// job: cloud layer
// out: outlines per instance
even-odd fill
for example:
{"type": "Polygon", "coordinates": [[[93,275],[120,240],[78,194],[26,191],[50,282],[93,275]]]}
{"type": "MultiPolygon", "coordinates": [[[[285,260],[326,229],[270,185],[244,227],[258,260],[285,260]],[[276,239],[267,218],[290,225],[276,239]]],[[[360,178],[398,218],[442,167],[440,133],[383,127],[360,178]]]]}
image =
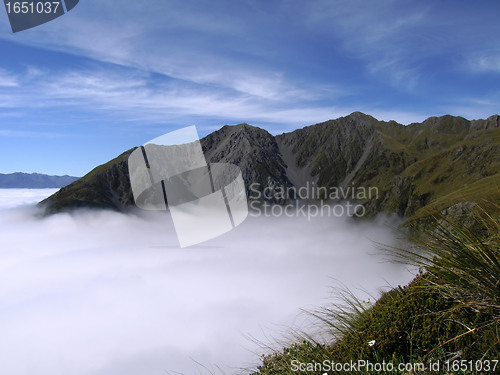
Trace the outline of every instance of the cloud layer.
{"type": "Polygon", "coordinates": [[[379,287],[408,282],[412,275],[400,266],[385,262],[371,241],[392,243],[394,234],[385,224],[354,224],[337,217],[309,221],[298,218],[249,218],[241,226],[221,237],[192,248],[179,249],[170,218],[167,213],[150,216],[130,216],[109,212],[81,212],[73,215],[62,214],[43,219],[33,217],[32,209],[24,208],[0,210],[0,332],[1,372],[13,375],[36,374],[132,375],[163,374],[168,371],[190,374],[197,372],[197,361],[213,369],[218,366],[230,373],[236,368],[257,363],[260,348],[246,336],[265,341],[265,336],[279,334],[285,327],[294,325],[300,310],[327,303],[329,288],[339,281],[352,288],[363,288],[375,294],[379,287]]]}
{"type": "Polygon", "coordinates": [[[4,208],[11,208],[36,203],[51,195],[59,189],[0,189],[0,210],[4,208]]]}

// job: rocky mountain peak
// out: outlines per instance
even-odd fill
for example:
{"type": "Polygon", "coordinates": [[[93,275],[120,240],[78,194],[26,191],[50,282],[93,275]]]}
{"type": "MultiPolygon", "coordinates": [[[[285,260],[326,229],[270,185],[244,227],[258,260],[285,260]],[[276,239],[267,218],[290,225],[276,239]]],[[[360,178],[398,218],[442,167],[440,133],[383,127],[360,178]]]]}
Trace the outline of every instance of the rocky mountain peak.
{"type": "Polygon", "coordinates": [[[359,111],[354,111],[356,112],[353,112],[347,116],[340,118],[347,119],[348,119],[358,124],[365,122],[378,121],[373,117],[371,116],[359,111]]]}
{"type": "Polygon", "coordinates": [[[239,124],[232,126],[225,126],[219,130],[209,135],[201,140],[202,147],[206,160],[211,163],[222,162],[231,163],[239,166],[242,171],[242,175],[247,187],[248,194],[251,184],[256,184],[257,190],[261,191],[267,187],[284,186],[292,186],[286,175],[286,170],[287,166],[280,153],[275,137],[263,129],[246,124],[239,124]]]}

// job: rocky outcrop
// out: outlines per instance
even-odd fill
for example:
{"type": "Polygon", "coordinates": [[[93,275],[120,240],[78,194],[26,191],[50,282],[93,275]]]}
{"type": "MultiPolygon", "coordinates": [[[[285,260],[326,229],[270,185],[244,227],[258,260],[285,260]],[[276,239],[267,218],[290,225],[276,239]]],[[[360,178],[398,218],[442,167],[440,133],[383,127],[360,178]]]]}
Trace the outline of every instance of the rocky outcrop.
{"type": "Polygon", "coordinates": [[[259,197],[278,203],[283,203],[275,193],[277,189],[284,189],[293,186],[286,174],[287,166],[281,154],[275,137],[262,129],[245,124],[240,124],[235,126],[226,126],[202,139],[201,144],[206,160],[211,163],[220,162],[231,163],[240,167],[247,191],[247,196],[251,199],[259,197]]]}

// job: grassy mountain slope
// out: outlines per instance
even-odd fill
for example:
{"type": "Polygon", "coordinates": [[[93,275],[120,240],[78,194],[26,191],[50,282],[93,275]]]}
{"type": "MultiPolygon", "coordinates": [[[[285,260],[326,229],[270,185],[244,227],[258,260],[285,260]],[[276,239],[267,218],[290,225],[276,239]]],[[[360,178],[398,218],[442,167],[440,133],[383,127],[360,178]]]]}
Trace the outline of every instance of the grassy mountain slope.
{"type": "Polygon", "coordinates": [[[127,160],[129,156],[135,148],[125,152],[119,156],[104,164],[97,167],[83,177],[69,185],[64,187],[54,194],[39,203],[40,206],[44,207],[47,213],[53,213],[70,210],[77,208],[101,208],[123,210],[134,204],[133,196],[130,185],[127,160]]]}
{"type": "Polygon", "coordinates": [[[500,200],[500,129],[497,117],[481,122],[469,122],[463,119],[446,116],[426,121],[421,125],[414,125],[407,128],[412,137],[398,139],[405,147],[405,155],[416,161],[407,166],[398,177],[407,184],[406,191],[408,199],[405,206],[404,197],[390,192],[397,183],[389,183],[382,187],[385,193],[384,200],[405,207],[403,215],[411,221],[428,217],[454,206],[481,202],[485,200],[494,201],[500,200]]]}
{"type": "Polygon", "coordinates": [[[278,141],[284,154],[291,152],[294,156],[297,169],[306,171],[311,181],[328,188],[336,186],[377,187],[379,195],[364,202],[369,213],[374,214],[379,212],[396,213],[412,221],[425,218],[456,205],[477,202],[484,198],[500,201],[500,121],[498,116],[493,116],[486,120],[469,121],[459,117],[446,116],[429,118],[422,123],[405,126],[392,122],[383,122],[361,113],[354,113],[348,116],[277,136],[278,141]]]}

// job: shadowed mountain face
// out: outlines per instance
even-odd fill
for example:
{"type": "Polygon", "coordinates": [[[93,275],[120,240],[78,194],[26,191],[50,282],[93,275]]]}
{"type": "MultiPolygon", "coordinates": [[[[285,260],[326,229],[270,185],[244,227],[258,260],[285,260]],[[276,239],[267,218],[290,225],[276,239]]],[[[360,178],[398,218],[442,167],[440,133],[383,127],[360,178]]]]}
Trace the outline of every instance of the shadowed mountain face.
{"type": "Polygon", "coordinates": [[[133,195],[131,189],[128,170],[128,156],[136,149],[134,148],[125,152],[119,156],[105,164],[98,166],[86,175],[68,186],[64,187],[54,194],[38,204],[49,214],[71,210],[77,208],[100,208],[113,209],[123,211],[134,204],[133,195]]]}
{"type": "MultiPolygon", "coordinates": [[[[351,115],[275,136],[262,129],[245,124],[226,126],[202,139],[201,143],[207,162],[226,162],[236,164],[241,168],[248,195],[251,196],[250,185],[253,190],[267,191],[312,185],[346,190],[354,188],[375,188],[378,193],[368,198],[358,197],[358,201],[364,204],[368,213],[373,215],[379,212],[395,213],[410,220],[421,219],[438,212],[461,214],[483,199],[498,201],[500,196],[500,117],[495,115],[485,120],[469,121],[459,117],[446,116],[429,118],[423,122],[404,126],[395,122],[383,122],[362,113],[356,112],[351,115]]],[[[115,159],[101,166],[42,202],[49,213],[80,207],[95,207],[125,210],[134,203],[130,188],[127,163],[128,155],[134,150],[129,150],[115,159]]],[[[278,198],[275,203],[283,203],[278,198]]]]}
{"type": "Polygon", "coordinates": [[[240,167],[247,190],[247,196],[252,196],[251,188],[261,192],[266,188],[272,191],[277,188],[286,188],[294,186],[287,174],[288,167],[283,158],[276,138],[264,130],[247,124],[241,124],[234,126],[226,126],[202,139],[201,144],[207,161],[213,163],[220,162],[231,163],[240,167]]]}

